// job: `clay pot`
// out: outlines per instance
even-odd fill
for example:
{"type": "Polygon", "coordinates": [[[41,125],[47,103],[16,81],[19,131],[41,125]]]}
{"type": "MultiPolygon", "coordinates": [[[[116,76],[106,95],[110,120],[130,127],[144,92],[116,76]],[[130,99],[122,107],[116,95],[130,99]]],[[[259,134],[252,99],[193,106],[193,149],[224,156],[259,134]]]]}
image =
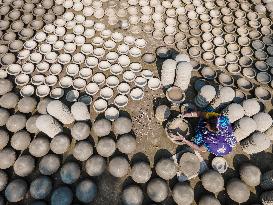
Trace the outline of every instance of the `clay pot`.
{"type": "Polygon", "coordinates": [[[110,107],[106,109],[105,114],[105,118],[111,121],[115,121],[119,116],[119,110],[117,108],[113,107],[110,107]]]}
{"type": "Polygon", "coordinates": [[[182,170],[181,171],[189,178],[190,178],[197,175],[199,172],[200,167],[200,163],[196,155],[193,154],[189,152],[187,152],[183,154],[180,160],[179,164],[182,170]]]}
{"type": "Polygon", "coordinates": [[[177,87],[173,86],[174,87],[170,87],[166,92],[166,96],[168,100],[174,104],[178,104],[182,103],[185,99],[185,95],[181,89],[177,87]]]}
{"type": "Polygon", "coordinates": [[[225,25],[224,27],[224,31],[225,31],[230,34],[232,34],[236,32],[236,27],[232,24],[228,25],[225,25]]]}
{"type": "Polygon", "coordinates": [[[72,78],[68,76],[64,76],[66,77],[62,77],[59,82],[59,85],[63,88],[67,88],[71,86],[72,86],[73,82],[72,78]]]}
{"type": "Polygon", "coordinates": [[[80,78],[76,78],[73,82],[73,85],[72,85],[74,89],[79,90],[83,90],[86,86],[86,81],[80,78]]]}
{"type": "Polygon", "coordinates": [[[259,31],[253,30],[254,31],[250,31],[249,34],[250,39],[254,40],[259,39],[262,35],[259,31]]]}
{"type": "Polygon", "coordinates": [[[123,108],[124,107],[128,104],[128,100],[127,96],[123,95],[118,95],[114,100],[114,104],[119,108],[123,108]]]}
{"type": "Polygon", "coordinates": [[[211,42],[213,40],[214,36],[210,33],[203,33],[202,35],[202,39],[206,42],[211,42]]]}
{"type": "Polygon", "coordinates": [[[244,56],[248,56],[249,57],[253,56],[254,53],[252,49],[250,48],[252,47],[247,46],[246,47],[242,47],[241,52],[242,55],[244,56]]]}
{"type": "Polygon", "coordinates": [[[62,70],[62,66],[59,64],[52,64],[50,67],[49,72],[50,74],[55,75],[59,75],[60,74],[62,70]]]}
{"type": "Polygon", "coordinates": [[[15,75],[15,76],[19,74],[20,73],[22,69],[21,65],[17,64],[12,64],[8,66],[6,70],[7,70],[7,73],[11,75],[15,75]]]}
{"type": "Polygon", "coordinates": [[[160,88],[161,86],[161,81],[157,78],[150,78],[148,82],[148,87],[152,90],[156,90],[160,88]]]}
{"type": "Polygon", "coordinates": [[[224,16],[223,18],[223,22],[226,24],[230,24],[234,23],[234,17],[232,16],[224,16]]]}
{"type": "Polygon", "coordinates": [[[250,67],[253,63],[253,62],[252,58],[245,56],[241,57],[239,60],[239,64],[243,67],[250,67]]]}
{"type": "Polygon", "coordinates": [[[201,54],[201,49],[198,47],[191,47],[188,51],[190,56],[194,58],[199,57],[201,54]]]}
{"type": "Polygon", "coordinates": [[[144,95],[144,91],[140,88],[133,88],[130,92],[130,97],[134,100],[139,100],[143,99],[144,95]]]}
{"type": "Polygon", "coordinates": [[[108,99],[112,98],[113,94],[113,90],[112,89],[108,87],[105,87],[101,89],[100,92],[100,97],[101,97],[106,100],[110,100],[108,99]]]}
{"type": "Polygon", "coordinates": [[[96,99],[98,100],[94,101],[93,107],[95,111],[99,113],[104,112],[107,108],[107,101],[106,101],[102,99],[96,99]]]}
{"type": "Polygon", "coordinates": [[[31,79],[31,83],[34,85],[40,85],[44,83],[45,77],[42,75],[36,74],[38,75],[34,75],[31,79]]]}
{"type": "Polygon", "coordinates": [[[20,91],[20,95],[23,97],[28,97],[32,95],[33,95],[33,94],[35,90],[33,86],[31,85],[25,85],[27,86],[23,86],[20,91]]]}
{"type": "Polygon", "coordinates": [[[224,36],[226,42],[229,43],[235,43],[236,41],[236,36],[232,34],[226,34],[225,37],[224,36]]]}
{"type": "Polygon", "coordinates": [[[54,99],[58,99],[62,98],[64,94],[64,90],[61,88],[56,88],[52,89],[50,93],[50,97],[54,99]]]}
{"type": "Polygon", "coordinates": [[[271,82],[271,75],[266,72],[259,72],[257,75],[257,81],[261,83],[262,84],[267,84],[271,82]]]}
{"type": "Polygon", "coordinates": [[[267,53],[261,50],[257,50],[256,52],[255,50],[255,56],[258,60],[263,61],[267,59],[268,57],[267,53]]]}
{"type": "Polygon", "coordinates": [[[263,61],[256,61],[255,64],[255,68],[259,70],[260,71],[267,71],[268,69],[268,68],[267,64],[263,61]]]}
{"type": "Polygon", "coordinates": [[[248,37],[242,36],[238,38],[238,44],[242,46],[249,46],[250,44],[250,39],[248,37]]]}
{"type": "Polygon", "coordinates": [[[125,71],[123,74],[123,78],[126,82],[130,82],[134,81],[135,77],[136,77],[135,74],[131,71],[125,71]]]}
{"type": "Polygon", "coordinates": [[[244,78],[240,78],[237,80],[237,84],[239,88],[245,91],[251,91],[253,89],[254,85],[249,81],[244,78]]]}
{"type": "Polygon", "coordinates": [[[58,57],[58,61],[59,63],[65,65],[63,64],[67,64],[71,61],[72,57],[68,54],[60,54],[58,57]]]}
{"type": "Polygon", "coordinates": [[[46,97],[50,92],[50,88],[46,85],[39,85],[36,89],[36,95],[42,98],[42,97],[46,97]]]}
{"type": "Polygon", "coordinates": [[[15,79],[15,83],[19,86],[23,86],[27,84],[30,80],[30,77],[26,74],[21,74],[17,75],[15,79]]]}
{"type": "MultiPolygon", "coordinates": [[[[57,42],[58,38],[58,36],[54,34],[47,36],[46,41],[46,43],[53,44],[57,42]]],[[[62,31],[63,33],[59,35],[63,35],[65,31],[64,30],[62,31]]],[[[61,27],[61,28],[65,29],[62,27],[61,27]]]]}
{"type": "Polygon", "coordinates": [[[79,72],[79,76],[83,79],[89,79],[92,75],[92,70],[89,68],[82,68],[79,72]]]}
{"type": "Polygon", "coordinates": [[[249,33],[249,31],[247,27],[243,26],[241,28],[240,26],[237,30],[237,33],[241,36],[239,37],[243,37],[243,38],[247,36],[249,33]]]}
{"type": "Polygon", "coordinates": [[[98,68],[102,71],[106,71],[110,69],[111,64],[107,61],[102,61],[98,64],[98,68]]]}
{"type": "Polygon", "coordinates": [[[202,44],[202,48],[206,51],[211,51],[215,48],[214,47],[213,43],[209,42],[205,42],[202,44]]]}
{"type": "Polygon", "coordinates": [[[224,73],[221,73],[218,77],[218,79],[221,85],[222,84],[224,86],[233,86],[234,84],[234,79],[230,76],[224,73]]]}
{"type": "Polygon", "coordinates": [[[262,28],[261,26],[261,33],[266,36],[273,34],[272,33],[271,29],[269,29],[271,28],[267,26],[263,26],[262,28]]]}
{"type": "Polygon", "coordinates": [[[211,80],[215,79],[217,77],[217,73],[212,69],[209,67],[204,67],[201,71],[202,76],[206,79],[211,80]]]}
{"type": "Polygon", "coordinates": [[[145,87],[147,83],[147,79],[143,77],[139,77],[141,76],[137,77],[134,79],[135,85],[141,88],[145,87]]]}
{"type": "Polygon", "coordinates": [[[243,75],[248,78],[253,79],[251,78],[255,78],[256,74],[256,71],[254,69],[250,68],[244,68],[243,71],[243,75]]]}
{"type": "Polygon", "coordinates": [[[272,98],[272,94],[268,91],[269,90],[263,87],[259,86],[260,87],[255,88],[255,96],[259,99],[264,101],[271,100],[272,98]]]}
{"type": "Polygon", "coordinates": [[[244,183],[238,179],[236,179],[234,178],[228,182],[227,188],[227,192],[230,198],[235,201],[239,203],[241,203],[245,202],[249,199],[250,193],[248,186],[244,183]]]}
{"type": "Polygon", "coordinates": [[[58,78],[54,75],[50,75],[46,77],[45,80],[45,84],[51,87],[52,86],[53,86],[58,82],[58,78]]]}
{"type": "Polygon", "coordinates": [[[204,60],[208,62],[213,62],[215,60],[215,56],[213,52],[204,52],[202,56],[203,60],[204,60]]]}
{"type": "Polygon", "coordinates": [[[93,75],[92,80],[94,82],[98,84],[99,85],[103,84],[105,81],[105,75],[102,73],[97,73],[93,75]]]}
{"type": "Polygon", "coordinates": [[[237,74],[241,72],[241,67],[237,64],[229,64],[227,68],[228,71],[233,74],[237,74]]]}
{"type": "Polygon", "coordinates": [[[71,90],[66,94],[65,99],[69,102],[73,102],[77,101],[77,100],[79,97],[79,91],[75,90],[71,90]]]}

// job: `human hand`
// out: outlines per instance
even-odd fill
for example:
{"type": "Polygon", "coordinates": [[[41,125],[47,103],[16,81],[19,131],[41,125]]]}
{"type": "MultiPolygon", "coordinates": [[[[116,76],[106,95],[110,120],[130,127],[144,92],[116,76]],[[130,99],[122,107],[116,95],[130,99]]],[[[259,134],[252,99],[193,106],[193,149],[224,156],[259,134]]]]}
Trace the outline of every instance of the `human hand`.
{"type": "Polygon", "coordinates": [[[193,115],[190,111],[190,113],[186,113],[182,114],[183,119],[185,117],[193,117],[193,115]]]}
{"type": "Polygon", "coordinates": [[[181,135],[177,135],[171,134],[172,139],[175,141],[183,141],[186,139],[181,135]]]}

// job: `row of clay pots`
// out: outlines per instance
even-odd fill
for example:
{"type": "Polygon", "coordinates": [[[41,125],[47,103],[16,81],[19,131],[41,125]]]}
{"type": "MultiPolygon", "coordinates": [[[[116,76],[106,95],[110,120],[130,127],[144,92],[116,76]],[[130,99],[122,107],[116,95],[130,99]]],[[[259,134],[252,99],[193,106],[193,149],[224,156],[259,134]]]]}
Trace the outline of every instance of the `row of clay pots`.
{"type": "MultiPolygon", "coordinates": [[[[261,72],[256,75],[256,71],[251,68],[244,68],[243,71],[243,75],[247,78],[239,78],[236,82],[236,83],[240,89],[247,92],[252,91],[254,88],[254,84],[250,81],[246,79],[248,78],[250,79],[256,77],[258,82],[265,85],[271,82],[271,75],[266,72],[261,72]]],[[[200,72],[203,77],[208,80],[213,80],[217,78],[218,77],[218,82],[224,86],[229,86],[233,87],[235,85],[235,81],[233,77],[224,73],[222,73],[218,75],[212,68],[208,67],[204,67],[200,72]]],[[[264,100],[270,100],[272,97],[268,89],[265,88],[261,86],[256,88],[255,89],[255,94],[257,98],[264,100]]],[[[229,71],[233,74],[237,74],[241,72],[241,67],[236,64],[230,64],[228,68],[229,71]]]]}

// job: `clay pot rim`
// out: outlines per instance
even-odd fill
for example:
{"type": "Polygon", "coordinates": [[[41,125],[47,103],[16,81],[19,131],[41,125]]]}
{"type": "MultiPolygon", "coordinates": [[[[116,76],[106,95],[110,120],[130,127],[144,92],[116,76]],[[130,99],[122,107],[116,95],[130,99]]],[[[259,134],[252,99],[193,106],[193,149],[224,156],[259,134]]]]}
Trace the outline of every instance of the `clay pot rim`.
{"type": "Polygon", "coordinates": [[[186,96],[184,92],[179,88],[175,86],[168,88],[166,92],[166,98],[171,102],[174,104],[180,104],[184,101],[186,96]],[[173,89],[177,89],[181,90],[182,96],[181,100],[175,101],[170,98],[168,93],[173,89]]]}

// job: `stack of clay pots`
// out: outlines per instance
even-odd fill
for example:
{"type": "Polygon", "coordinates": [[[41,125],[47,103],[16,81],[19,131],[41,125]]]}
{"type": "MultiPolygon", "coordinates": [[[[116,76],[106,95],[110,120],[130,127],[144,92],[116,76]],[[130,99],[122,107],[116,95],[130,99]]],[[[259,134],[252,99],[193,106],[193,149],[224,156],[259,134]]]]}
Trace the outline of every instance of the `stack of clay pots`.
{"type": "MultiPolygon", "coordinates": [[[[142,67],[140,63],[130,62],[134,58],[139,58],[142,54],[142,49],[146,47],[147,43],[144,39],[131,36],[125,36],[119,32],[113,32],[106,28],[105,24],[86,18],[94,15],[95,19],[100,19],[104,17],[105,13],[102,2],[88,3],[64,1],[63,4],[59,2],[52,2],[48,4],[46,9],[27,4],[26,8],[21,4],[23,11],[22,21],[14,22],[18,28],[19,36],[24,36],[23,41],[13,39],[16,33],[9,33],[0,36],[10,45],[2,47],[7,53],[0,58],[1,64],[5,66],[5,75],[13,75],[15,78],[15,82],[19,87],[21,96],[30,96],[35,95],[39,97],[44,97],[49,96],[54,99],[61,99],[65,94],[65,99],[70,102],[79,101],[83,101],[88,104],[92,103],[92,97],[99,91],[100,87],[105,83],[108,88],[103,90],[101,94],[104,101],[94,99],[94,110],[99,113],[107,110],[108,102],[113,96],[110,89],[117,87],[120,83],[117,76],[123,73],[126,67],[130,67],[130,72],[123,75],[124,81],[133,82],[138,88],[117,98],[117,101],[123,100],[120,107],[126,107],[128,99],[125,95],[129,94],[133,100],[141,100],[144,96],[143,90],[146,85],[153,90],[160,89],[160,80],[154,76],[153,72],[149,70],[142,71],[142,67]],[[84,91],[89,97],[88,101],[86,96],[80,99],[80,92],[84,91]],[[31,28],[25,29],[22,27],[22,23],[31,24],[31,28]],[[33,20],[33,16],[43,16],[44,20],[33,20]],[[108,77],[104,74],[109,69],[113,75],[108,77]],[[15,52],[18,53],[18,58],[23,62],[16,62],[15,52]],[[53,13],[46,13],[50,8],[54,9],[53,13]],[[73,90],[65,93],[66,89],[71,88],[72,86],[73,90]],[[73,10],[82,14],[73,14],[73,10]],[[96,72],[95,67],[99,68],[100,72],[96,72]],[[40,30],[35,34],[33,31],[40,30]],[[67,31],[72,30],[73,34],[67,31]],[[92,43],[87,43],[88,39],[92,43]],[[105,56],[106,60],[101,59],[105,56]]],[[[151,54],[143,55],[143,63],[153,63],[155,60],[155,56],[151,54]]],[[[20,18],[20,14],[16,8],[10,12],[12,21],[20,18]]],[[[2,22],[1,27],[5,30],[10,26],[10,22],[6,20],[2,22]]],[[[122,11],[118,14],[126,15],[126,10],[121,3],[122,11]]],[[[2,12],[9,12],[10,8],[4,6],[2,12]]],[[[111,22],[118,23],[111,14],[111,22]]],[[[146,8],[144,10],[150,14],[151,10],[146,8]]],[[[122,26],[127,25],[123,20],[122,26]]]]}
{"type": "Polygon", "coordinates": [[[221,174],[216,171],[212,170],[209,170],[203,174],[201,178],[202,184],[204,188],[210,192],[217,194],[218,193],[224,189],[224,180],[221,174]]]}
{"type": "Polygon", "coordinates": [[[215,97],[216,95],[216,91],[214,87],[210,85],[206,85],[202,87],[198,93],[199,94],[195,97],[194,101],[197,106],[201,108],[205,108],[215,97]]]}
{"type": "Polygon", "coordinates": [[[262,174],[261,179],[261,187],[265,190],[272,190],[273,188],[273,170],[269,170],[271,171],[268,171],[262,174]]]}
{"type": "Polygon", "coordinates": [[[258,99],[252,98],[245,100],[242,102],[242,105],[245,111],[245,115],[249,117],[251,117],[259,112],[261,108],[259,102],[256,100],[258,99]]]}
{"type": "Polygon", "coordinates": [[[244,118],[245,112],[243,108],[240,104],[234,103],[233,103],[229,105],[221,112],[228,117],[230,122],[233,123],[236,121],[240,120],[243,116],[244,118]]]}
{"type": "Polygon", "coordinates": [[[216,96],[213,100],[210,105],[214,110],[218,110],[220,108],[224,107],[225,105],[233,100],[235,96],[235,92],[232,88],[228,87],[224,87],[220,88],[220,89],[216,95],[216,96]]]}
{"type": "Polygon", "coordinates": [[[256,187],[256,186],[260,185],[261,179],[261,170],[256,166],[252,164],[249,163],[245,163],[241,165],[239,171],[241,180],[249,186],[252,187],[256,187]]]}
{"type": "Polygon", "coordinates": [[[238,142],[244,139],[250,135],[252,133],[257,130],[257,125],[255,121],[251,118],[246,116],[244,117],[235,122],[234,130],[234,134],[238,142]]]}
{"type": "MultiPolygon", "coordinates": [[[[161,82],[163,86],[163,87],[167,87],[167,88],[173,85],[179,87],[182,91],[186,91],[189,85],[191,77],[191,73],[193,69],[193,66],[191,65],[189,56],[185,54],[179,54],[174,57],[174,61],[173,59],[167,59],[163,62],[162,66],[161,75],[161,82]]],[[[162,52],[165,52],[162,47],[161,48],[157,50],[158,54],[159,57],[163,58],[165,57],[162,52]]],[[[166,57],[168,56],[168,49],[166,49],[166,57]]]]}
{"type": "Polygon", "coordinates": [[[244,152],[245,152],[248,154],[253,154],[261,152],[269,148],[271,144],[270,139],[268,139],[266,135],[262,133],[258,132],[256,132],[254,133],[245,139],[243,139],[240,143],[241,146],[244,152]]]}
{"type": "Polygon", "coordinates": [[[184,91],[187,90],[188,87],[190,83],[191,77],[191,73],[193,69],[192,65],[188,62],[179,62],[177,65],[176,75],[176,79],[175,80],[174,85],[180,88],[184,91]]]}
{"type": "Polygon", "coordinates": [[[238,203],[242,203],[247,202],[250,196],[250,190],[248,186],[242,181],[240,179],[234,178],[230,180],[229,180],[226,187],[226,191],[229,197],[234,201],[238,203]]]}
{"type": "Polygon", "coordinates": [[[260,201],[261,200],[263,204],[271,204],[273,200],[273,191],[265,191],[267,192],[263,192],[260,197],[260,201]]]}
{"type": "Polygon", "coordinates": [[[256,122],[257,126],[257,130],[261,132],[265,132],[271,127],[273,122],[272,123],[272,118],[268,113],[262,112],[260,112],[256,114],[252,117],[255,122],[256,122]]]}
{"type": "Polygon", "coordinates": [[[162,65],[161,78],[161,83],[163,87],[169,87],[174,83],[176,70],[177,62],[175,60],[171,59],[168,59],[164,61],[162,65]]]}

